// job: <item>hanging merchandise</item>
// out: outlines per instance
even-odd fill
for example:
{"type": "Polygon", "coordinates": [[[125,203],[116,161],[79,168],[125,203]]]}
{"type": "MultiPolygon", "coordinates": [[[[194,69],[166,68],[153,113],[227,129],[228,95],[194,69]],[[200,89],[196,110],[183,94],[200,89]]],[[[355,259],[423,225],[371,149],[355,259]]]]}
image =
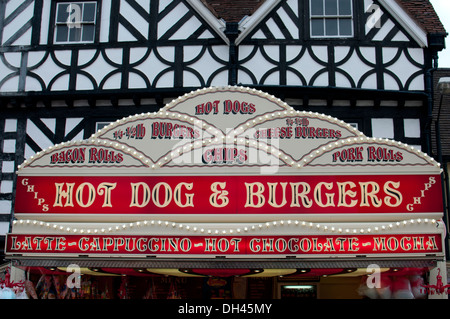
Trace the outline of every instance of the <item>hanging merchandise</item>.
{"type": "Polygon", "coordinates": [[[77,299],[80,294],[80,289],[76,288],[75,284],[71,289],[67,284],[67,279],[63,276],[53,276],[54,283],[57,291],[57,298],[60,299],[77,299]]]}
{"type": "Polygon", "coordinates": [[[383,274],[381,276],[380,283],[379,287],[376,288],[376,290],[380,299],[391,299],[392,297],[392,280],[390,276],[387,276],[383,274]]]}
{"type": "Polygon", "coordinates": [[[423,290],[423,286],[425,283],[424,279],[422,276],[418,275],[414,275],[410,277],[411,287],[411,289],[415,299],[422,299],[426,297],[427,295],[424,289],[423,290]]]}
{"type": "Polygon", "coordinates": [[[104,290],[101,294],[101,299],[110,299],[110,297],[109,290],[107,285],[105,285],[105,289],[104,290]]]}
{"type": "Polygon", "coordinates": [[[27,279],[24,283],[24,287],[27,294],[32,299],[38,299],[38,296],[36,292],[36,289],[32,281],[29,280],[29,271],[27,274],[27,279]]]}
{"type": "Polygon", "coordinates": [[[408,277],[397,277],[393,282],[393,298],[396,299],[414,299],[414,296],[412,292],[411,287],[410,281],[408,277]]]}
{"type": "Polygon", "coordinates": [[[156,292],[156,288],[154,283],[154,279],[152,277],[151,280],[151,284],[150,284],[148,289],[146,293],[143,298],[144,299],[157,299],[156,292]]]}
{"type": "Polygon", "coordinates": [[[176,281],[171,281],[171,283],[169,293],[167,299],[181,299],[181,296],[180,296],[177,288],[176,281]]]}
{"type": "Polygon", "coordinates": [[[43,274],[38,281],[36,285],[36,290],[38,294],[39,299],[48,299],[51,283],[51,277],[44,274],[43,274]]]}
{"type": "Polygon", "coordinates": [[[121,283],[118,294],[120,299],[130,299],[129,292],[129,282],[128,277],[124,276],[123,275],[121,282],[121,283]]]}
{"type": "Polygon", "coordinates": [[[427,295],[423,288],[424,278],[418,273],[408,273],[398,276],[385,274],[381,274],[378,283],[372,282],[369,286],[367,281],[371,279],[366,276],[362,277],[361,283],[357,290],[358,294],[363,297],[371,299],[424,299],[427,295]]]}
{"type": "Polygon", "coordinates": [[[27,299],[27,294],[23,295],[24,289],[24,285],[23,281],[16,283],[10,280],[11,276],[9,267],[5,271],[4,280],[0,280],[0,299],[27,299]]]}
{"type": "Polygon", "coordinates": [[[84,299],[89,299],[91,294],[91,282],[89,278],[87,278],[83,277],[83,280],[81,284],[81,298],[84,299]]]}
{"type": "Polygon", "coordinates": [[[64,282],[62,278],[59,277],[61,276],[51,276],[53,277],[53,281],[56,293],[57,300],[58,299],[63,299],[64,287],[64,282]]]}
{"type": "Polygon", "coordinates": [[[367,280],[369,280],[368,276],[362,276],[360,285],[357,290],[358,294],[363,297],[365,298],[374,299],[378,299],[379,297],[377,290],[373,288],[368,287],[367,282],[367,280]]]}

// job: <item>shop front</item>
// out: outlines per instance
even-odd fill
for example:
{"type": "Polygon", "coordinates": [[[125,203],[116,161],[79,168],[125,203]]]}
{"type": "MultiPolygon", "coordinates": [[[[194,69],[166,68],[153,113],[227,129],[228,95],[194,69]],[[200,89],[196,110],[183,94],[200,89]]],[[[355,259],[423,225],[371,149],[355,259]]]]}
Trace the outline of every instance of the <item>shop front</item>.
{"type": "Polygon", "coordinates": [[[446,297],[446,291],[436,291],[430,285],[443,276],[446,285],[445,260],[442,190],[439,164],[417,149],[392,140],[369,138],[350,125],[324,114],[295,111],[281,100],[257,90],[241,87],[223,87],[198,90],[172,101],[158,112],[131,116],[110,124],[86,140],[69,142],[54,146],[25,161],[18,169],[14,226],[6,241],[6,254],[16,268],[23,269],[29,282],[33,284],[36,297],[79,298],[287,299],[296,298],[407,298],[446,297]]]}

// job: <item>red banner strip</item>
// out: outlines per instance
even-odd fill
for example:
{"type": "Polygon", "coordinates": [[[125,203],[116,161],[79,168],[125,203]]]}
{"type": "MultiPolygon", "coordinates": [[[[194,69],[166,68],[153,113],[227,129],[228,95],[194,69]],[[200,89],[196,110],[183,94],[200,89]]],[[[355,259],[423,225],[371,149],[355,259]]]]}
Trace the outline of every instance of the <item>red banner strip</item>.
{"type": "Polygon", "coordinates": [[[104,177],[71,176],[53,177],[18,177],[15,214],[27,213],[44,214],[198,214],[340,214],[412,213],[442,212],[442,197],[440,175],[380,175],[356,176],[347,176],[161,176],[129,177],[118,176],[104,177]]]}
{"type": "Polygon", "coordinates": [[[370,235],[319,235],[297,236],[138,236],[104,235],[100,236],[90,235],[38,235],[8,234],[6,245],[6,254],[67,254],[82,255],[86,254],[113,255],[251,255],[335,255],[356,254],[361,255],[384,254],[429,254],[442,252],[441,234],[410,234],[370,235]]]}

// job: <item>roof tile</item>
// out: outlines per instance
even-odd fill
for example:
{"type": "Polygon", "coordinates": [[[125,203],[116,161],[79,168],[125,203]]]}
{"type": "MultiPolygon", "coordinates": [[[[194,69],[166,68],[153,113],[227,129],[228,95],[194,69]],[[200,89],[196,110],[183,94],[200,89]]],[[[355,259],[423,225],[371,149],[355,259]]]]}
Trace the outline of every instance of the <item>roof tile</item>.
{"type": "Polygon", "coordinates": [[[423,29],[427,33],[441,33],[445,34],[446,31],[438,15],[429,0],[396,0],[398,4],[402,6],[405,10],[423,29]]]}
{"type": "Polygon", "coordinates": [[[227,22],[238,22],[242,20],[245,16],[249,16],[253,14],[265,0],[201,0],[211,11],[217,18],[225,20],[227,22]]]}

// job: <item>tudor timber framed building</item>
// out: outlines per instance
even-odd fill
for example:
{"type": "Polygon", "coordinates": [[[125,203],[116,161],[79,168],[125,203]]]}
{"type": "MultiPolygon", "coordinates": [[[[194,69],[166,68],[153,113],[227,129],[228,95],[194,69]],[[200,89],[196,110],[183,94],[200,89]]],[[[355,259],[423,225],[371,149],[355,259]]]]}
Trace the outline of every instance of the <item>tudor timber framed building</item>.
{"type": "Polygon", "coordinates": [[[263,90],[281,99],[296,109],[328,114],[353,125],[367,136],[394,139],[414,146],[431,155],[431,122],[433,101],[432,76],[438,65],[438,52],[445,47],[446,32],[429,1],[378,0],[346,1],[269,0],[236,2],[205,0],[144,1],[136,0],[89,0],[83,1],[12,0],[0,2],[0,102],[1,108],[0,133],[2,179],[0,186],[0,236],[9,232],[14,215],[16,180],[15,170],[24,160],[54,144],[88,138],[104,125],[121,118],[138,113],[156,111],[175,98],[198,88],[213,86],[240,85],[263,90]]]}

